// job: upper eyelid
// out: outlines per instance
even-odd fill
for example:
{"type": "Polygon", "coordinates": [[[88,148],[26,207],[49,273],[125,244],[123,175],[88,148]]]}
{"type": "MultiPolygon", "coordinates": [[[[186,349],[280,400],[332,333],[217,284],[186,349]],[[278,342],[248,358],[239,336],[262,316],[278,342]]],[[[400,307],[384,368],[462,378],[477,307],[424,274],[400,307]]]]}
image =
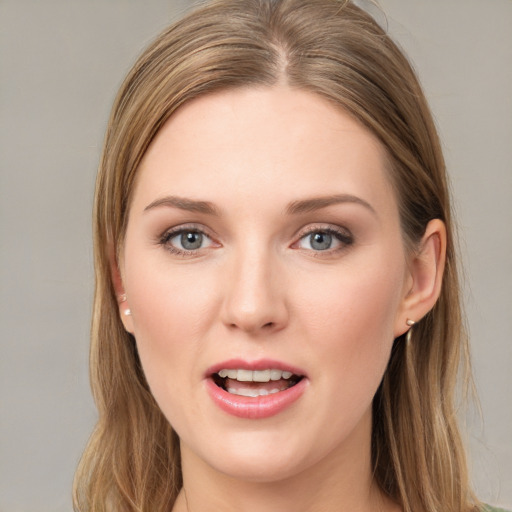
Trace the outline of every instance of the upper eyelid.
{"type": "Polygon", "coordinates": [[[210,231],[204,227],[193,223],[188,224],[183,224],[172,227],[164,230],[158,238],[163,238],[172,235],[176,235],[188,231],[193,232],[197,232],[209,237],[212,238],[212,235],[210,231]]]}
{"type": "MultiPolygon", "coordinates": [[[[335,224],[318,222],[319,223],[311,223],[298,229],[293,236],[293,240],[292,244],[294,244],[304,237],[309,235],[309,234],[322,231],[346,236],[352,238],[354,237],[351,230],[343,226],[335,224]]],[[[201,233],[201,234],[218,243],[218,237],[208,228],[202,224],[194,223],[184,223],[165,229],[158,237],[159,241],[167,240],[184,232],[191,231],[201,233]]]]}
{"type": "Polygon", "coordinates": [[[171,253],[178,257],[192,257],[201,255],[204,250],[208,250],[212,246],[217,244],[216,240],[203,229],[193,225],[179,225],[172,228],[169,228],[162,233],[156,240],[157,245],[161,246],[171,253]],[[171,242],[171,240],[186,232],[193,232],[198,233],[205,237],[209,240],[209,245],[206,247],[202,247],[195,249],[187,249],[178,247],[171,242]]]}
{"type": "Polygon", "coordinates": [[[313,223],[303,227],[297,231],[295,237],[301,238],[315,232],[319,232],[323,231],[342,234],[353,237],[352,231],[345,227],[340,226],[335,224],[325,223],[313,223]]]}
{"type": "Polygon", "coordinates": [[[188,224],[190,225],[180,225],[164,230],[161,234],[156,237],[155,241],[157,245],[164,247],[168,250],[178,255],[191,255],[210,248],[211,246],[220,245],[215,238],[204,229],[197,226],[188,224]],[[196,249],[190,249],[180,248],[171,243],[171,240],[185,232],[194,232],[199,233],[209,240],[209,246],[196,249]]]}
{"type": "Polygon", "coordinates": [[[296,249],[302,249],[298,246],[302,240],[315,233],[320,232],[328,233],[334,236],[340,244],[340,247],[331,248],[324,251],[317,251],[309,249],[303,249],[309,252],[310,251],[315,254],[318,252],[318,255],[322,254],[325,256],[341,251],[354,243],[355,239],[352,231],[347,228],[333,224],[327,224],[317,225],[311,224],[301,229],[295,236],[294,240],[290,247],[296,249]]]}

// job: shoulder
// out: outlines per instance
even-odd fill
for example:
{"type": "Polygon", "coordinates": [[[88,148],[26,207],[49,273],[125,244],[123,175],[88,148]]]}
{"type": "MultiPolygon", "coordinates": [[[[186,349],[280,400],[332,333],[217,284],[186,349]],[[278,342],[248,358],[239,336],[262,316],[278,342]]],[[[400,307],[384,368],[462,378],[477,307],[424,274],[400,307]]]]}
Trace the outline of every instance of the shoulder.
{"type": "Polygon", "coordinates": [[[483,512],[510,512],[502,508],[494,507],[488,505],[484,505],[481,510],[483,512]]]}

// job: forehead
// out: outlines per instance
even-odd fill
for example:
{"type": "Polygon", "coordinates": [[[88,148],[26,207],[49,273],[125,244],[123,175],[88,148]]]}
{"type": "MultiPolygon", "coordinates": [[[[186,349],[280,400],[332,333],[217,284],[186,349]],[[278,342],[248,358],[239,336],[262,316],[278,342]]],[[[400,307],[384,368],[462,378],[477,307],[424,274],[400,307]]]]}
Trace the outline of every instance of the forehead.
{"type": "Polygon", "coordinates": [[[299,197],[343,193],[358,195],[382,209],[395,208],[394,196],[386,168],[386,152],[374,136],[348,114],[317,94],[282,86],[270,88],[249,88],[228,90],[197,98],[180,108],[167,122],[156,136],[141,162],[133,206],[140,200],[150,202],[160,195],[169,194],[211,200],[228,205],[233,196],[258,199],[276,203],[295,200],[299,197]]]}

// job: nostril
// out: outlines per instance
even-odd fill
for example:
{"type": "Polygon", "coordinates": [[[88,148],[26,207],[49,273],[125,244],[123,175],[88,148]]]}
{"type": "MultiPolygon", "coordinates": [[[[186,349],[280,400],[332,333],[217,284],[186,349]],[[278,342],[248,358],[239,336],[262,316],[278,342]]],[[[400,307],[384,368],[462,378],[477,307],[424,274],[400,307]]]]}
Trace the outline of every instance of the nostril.
{"type": "MultiPolygon", "coordinates": [[[[261,329],[269,330],[274,328],[276,324],[274,323],[276,322],[267,322],[261,326],[261,329]]],[[[230,323],[229,327],[233,329],[236,329],[240,327],[237,323],[230,323]]],[[[255,330],[258,328],[256,327],[249,327],[245,326],[244,330],[250,331],[255,330]]]]}

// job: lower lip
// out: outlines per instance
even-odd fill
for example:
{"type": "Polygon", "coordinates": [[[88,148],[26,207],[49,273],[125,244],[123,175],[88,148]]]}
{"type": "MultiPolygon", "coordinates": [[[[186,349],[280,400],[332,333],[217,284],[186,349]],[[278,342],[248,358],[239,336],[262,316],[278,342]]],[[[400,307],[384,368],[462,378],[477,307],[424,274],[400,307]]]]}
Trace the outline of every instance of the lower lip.
{"type": "Polygon", "coordinates": [[[245,397],[229,393],[215,384],[212,379],[207,379],[206,384],[208,392],[213,401],[220,409],[229,414],[237,417],[249,419],[261,419],[270,417],[278,414],[287,408],[302,396],[306,388],[306,378],[302,378],[297,384],[283,391],[264,396],[254,397],[245,397]]]}

